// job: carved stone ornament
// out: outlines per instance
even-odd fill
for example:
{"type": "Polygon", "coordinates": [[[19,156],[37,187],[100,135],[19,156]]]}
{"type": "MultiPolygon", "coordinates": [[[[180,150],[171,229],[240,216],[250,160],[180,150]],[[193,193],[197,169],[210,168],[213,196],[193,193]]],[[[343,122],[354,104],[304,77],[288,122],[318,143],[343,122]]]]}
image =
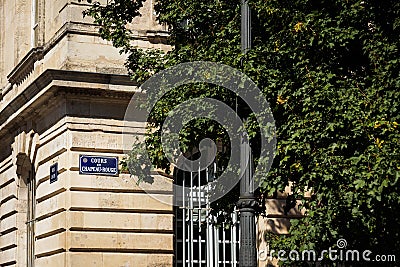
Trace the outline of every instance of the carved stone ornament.
{"type": "Polygon", "coordinates": [[[13,144],[12,145],[13,155],[13,159],[14,163],[17,168],[16,172],[17,172],[18,177],[23,179],[26,184],[28,175],[32,167],[32,163],[35,156],[36,145],[38,141],[38,136],[33,130],[28,133],[24,131],[17,135],[13,144]]]}

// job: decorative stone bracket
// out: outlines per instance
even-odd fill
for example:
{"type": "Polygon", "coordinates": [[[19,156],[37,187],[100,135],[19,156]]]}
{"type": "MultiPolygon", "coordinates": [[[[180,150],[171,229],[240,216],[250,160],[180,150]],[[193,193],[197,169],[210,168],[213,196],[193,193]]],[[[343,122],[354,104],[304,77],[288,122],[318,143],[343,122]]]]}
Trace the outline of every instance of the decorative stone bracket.
{"type": "Polygon", "coordinates": [[[17,168],[16,172],[19,178],[22,178],[26,185],[28,176],[35,158],[36,156],[36,146],[38,143],[39,135],[32,130],[28,134],[24,131],[15,137],[15,141],[12,145],[14,163],[17,168]]]}
{"type": "Polygon", "coordinates": [[[12,86],[14,84],[19,84],[33,71],[35,62],[42,59],[43,57],[43,48],[41,47],[38,47],[31,49],[28,53],[12,71],[7,77],[12,86]]]}

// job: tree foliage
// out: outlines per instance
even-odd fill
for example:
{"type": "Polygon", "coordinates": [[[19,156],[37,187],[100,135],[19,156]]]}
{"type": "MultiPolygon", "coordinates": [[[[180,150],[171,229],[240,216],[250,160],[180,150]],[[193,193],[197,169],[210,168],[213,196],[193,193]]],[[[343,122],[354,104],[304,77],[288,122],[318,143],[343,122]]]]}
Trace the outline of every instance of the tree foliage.
{"type": "MultiPolygon", "coordinates": [[[[369,249],[375,254],[399,254],[400,240],[400,196],[400,100],[400,3],[396,0],[290,0],[251,0],[253,48],[244,58],[240,51],[240,0],[206,0],[202,1],[170,0],[156,1],[155,8],[158,22],[169,25],[169,42],[173,47],[172,51],[145,50],[132,46],[132,35],[126,26],[140,11],[143,1],[115,0],[106,6],[96,4],[87,12],[99,24],[102,37],[109,40],[124,53],[128,54],[126,65],[133,79],[143,82],[155,72],[182,62],[201,60],[220,62],[243,70],[262,90],[271,105],[277,128],[277,151],[272,169],[262,182],[261,192],[271,197],[293,181],[292,198],[299,199],[307,211],[304,218],[292,221],[289,235],[280,236],[268,235],[271,248],[304,250],[309,249],[322,250],[334,245],[338,238],[345,238],[350,249],[369,249]],[[307,197],[305,192],[312,189],[312,197],[307,197]]],[[[233,106],[235,100],[230,94],[221,94],[218,88],[207,90],[203,89],[181,88],[174,92],[174,97],[164,98],[159,109],[152,113],[153,126],[159,126],[165,117],[165,112],[178,103],[197,95],[218,97],[233,106]]],[[[223,131],[206,128],[209,122],[199,120],[181,135],[187,144],[206,134],[200,129],[208,129],[206,135],[224,139],[223,131]]],[[[153,148],[152,160],[158,167],[167,168],[157,133],[149,133],[147,141],[153,148]]],[[[247,127],[251,136],[256,137],[257,127],[250,118],[247,127]]],[[[252,144],[258,143],[255,137],[252,144]]]]}

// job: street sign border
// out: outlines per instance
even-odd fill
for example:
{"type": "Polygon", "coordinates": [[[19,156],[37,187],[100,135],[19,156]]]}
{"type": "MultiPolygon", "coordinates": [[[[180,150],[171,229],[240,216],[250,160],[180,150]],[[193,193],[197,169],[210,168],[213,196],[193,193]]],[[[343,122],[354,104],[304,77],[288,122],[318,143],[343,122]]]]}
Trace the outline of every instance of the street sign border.
{"type": "Polygon", "coordinates": [[[119,160],[118,156],[110,156],[94,155],[80,154],[79,157],[79,174],[82,175],[93,175],[108,176],[112,176],[116,177],[119,176],[119,167],[118,169],[119,164],[119,160]],[[116,160],[116,169],[117,169],[116,173],[105,173],[87,172],[82,172],[81,169],[81,161],[83,157],[94,157],[111,159],[116,160]]]}

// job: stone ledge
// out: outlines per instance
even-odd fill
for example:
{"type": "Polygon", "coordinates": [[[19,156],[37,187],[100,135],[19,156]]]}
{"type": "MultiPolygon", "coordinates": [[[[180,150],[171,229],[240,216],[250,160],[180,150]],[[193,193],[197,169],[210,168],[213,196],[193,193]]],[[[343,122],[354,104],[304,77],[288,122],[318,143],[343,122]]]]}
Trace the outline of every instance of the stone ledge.
{"type": "Polygon", "coordinates": [[[39,105],[52,98],[57,91],[69,89],[68,90],[70,94],[78,90],[80,94],[89,94],[94,92],[101,97],[109,97],[115,93],[119,98],[123,97],[129,99],[134,92],[132,91],[123,91],[110,89],[109,87],[99,88],[100,83],[101,84],[127,86],[138,86],[126,75],[105,74],[86,72],[48,69],[44,72],[22,92],[14,98],[0,110],[0,136],[8,133],[6,132],[6,128],[12,128],[12,124],[17,124],[17,118],[24,116],[24,120],[32,114],[32,109],[36,106],[33,104],[39,105]],[[92,84],[93,88],[90,90],[89,88],[81,89],[75,87],[80,85],[81,81],[87,84],[92,84]],[[72,84],[62,83],[67,81],[72,84]]]}
{"type": "Polygon", "coordinates": [[[169,253],[173,252],[173,234],[130,233],[107,233],[85,232],[70,232],[70,240],[71,242],[69,251],[103,251],[101,252],[113,251],[117,252],[121,251],[130,252],[137,252],[141,251],[151,253],[151,252],[164,253],[169,253]]]}
{"type": "Polygon", "coordinates": [[[173,214],[142,213],[129,213],[107,212],[77,212],[73,211],[69,213],[70,231],[107,232],[153,233],[173,233],[173,214]]]}
{"type": "MultiPolygon", "coordinates": [[[[70,261],[70,266],[100,267],[130,266],[139,267],[160,267],[173,266],[173,254],[149,253],[130,253],[108,252],[68,252],[67,257],[70,261]]],[[[56,266],[62,266],[60,265],[53,265],[56,266]]]]}
{"type": "MultiPolygon", "coordinates": [[[[10,89],[15,84],[19,84],[33,71],[34,67],[34,63],[42,59],[44,55],[44,52],[43,47],[35,47],[37,48],[32,48],[27,54],[17,65],[11,72],[7,77],[8,81],[9,81],[11,85],[10,89]]],[[[6,95],[7,90],[1,93],[6,95]]]]}
{"type": "MultiPolygon", "coordinates": [[[[77,22],[70,21],[65,23],[45,45],[33,48],[25,56],[14,68],[7,77],[10,85],[1,92],[1,95],[5,95],[8,91],[12,89],[14,84],[19,85],[34,69],[35,62],[42,60],[47,53],[61,41],[66,35],[71,34],[99,36],[98,29],[100,28],[96,25],[91,23],[77,22]]],[[[151,43],[157,44],[160,43],[165,44],[169,34],[167,31],[156,31],[148,30],[144,33],[133,36],[135,40],[145,40],[151,43]]]]}

